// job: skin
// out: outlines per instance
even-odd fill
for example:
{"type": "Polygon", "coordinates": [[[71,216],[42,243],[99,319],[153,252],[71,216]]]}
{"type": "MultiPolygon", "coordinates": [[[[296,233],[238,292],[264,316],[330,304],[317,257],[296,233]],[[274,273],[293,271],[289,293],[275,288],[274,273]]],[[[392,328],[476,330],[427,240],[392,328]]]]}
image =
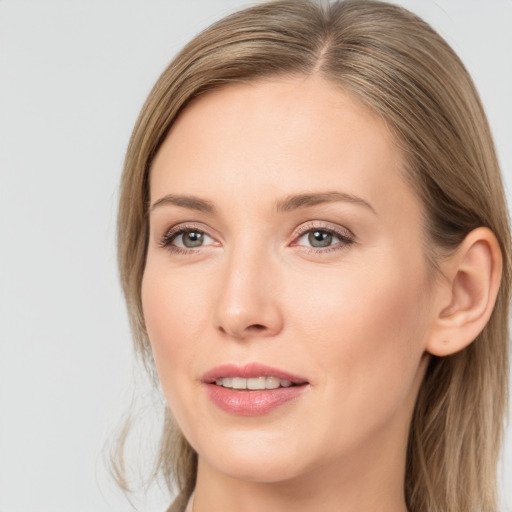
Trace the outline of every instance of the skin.
{"type": "Polygon", "coordinates": [[[164,394],[178,425],[199,456],[194,511],[366,511],[406,511],[403,488],[407,435],[413,408],[429,356],[426,350],[437,330],[438,296],[450,304],[450,296],[437,293],[423,250],[422,205],[401,174],[402,158],[385,124],[341,89],[317,77],[293,77],[225,87],[196,99],[177,120],[153,162],[150,183],[150,236],[142,290],[144,316],[164,394]],[[243,417],[225,413],[210,401],[201,382],[202,374],[221,363],[245,364],[252,362],[267,364],[304,377],[309,383],[303,395],[262,416],[243,417]],[[348,194],[364,201],[330,201],[277,213],[275,203],[292,194],[334,192],[348,194]],[[199,197],[214,204],[215,214],[158,200],[169,194],[199,197]],[[202,246],[185,248],[183,235],[163,243],[168,231],[180,226],[205,233],[202,246]],[[338,230],[344,237],[332,237],[332,246],[313,249],[309,232],[324,229],[338,230]],[[171,247],[180,247],[185,253],[172,252],[171,247]]]}

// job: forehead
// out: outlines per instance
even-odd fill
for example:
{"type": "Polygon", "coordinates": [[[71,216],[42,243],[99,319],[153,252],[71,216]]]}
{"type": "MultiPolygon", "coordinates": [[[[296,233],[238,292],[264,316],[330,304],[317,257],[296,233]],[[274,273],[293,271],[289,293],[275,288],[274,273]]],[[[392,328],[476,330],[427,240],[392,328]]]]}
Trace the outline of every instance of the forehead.
{"type": "Polygon", "coordinates": [[[267,197],[300,192],[335,190],[364,196],[378,208],[407,194],[414,201],[413,194],[402,178],[402,158],[385,123],[350,95],[335,85],[316,77],[290,77],[281,79],[264,80],[248,84],[229,85],[205,94],[193,101],[176,121],[153,162],[151,173],[151,201],[168,192],[209,196],[215,200],[243,205],[261,203],[267,197]]]}

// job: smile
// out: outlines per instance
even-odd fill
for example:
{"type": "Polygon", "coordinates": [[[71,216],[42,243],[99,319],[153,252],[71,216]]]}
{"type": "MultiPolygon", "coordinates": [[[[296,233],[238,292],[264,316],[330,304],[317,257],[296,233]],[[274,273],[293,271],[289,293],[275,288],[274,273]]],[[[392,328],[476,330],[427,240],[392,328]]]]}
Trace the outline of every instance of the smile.
{"type": "Polygon", "coordinates": [[[212,403],[223,411],[232,415],[245,416],[258,416],[267,414],[286,403],[299,399],[310,386],[306,379],[282,370],[257,363],[251,363],[244,366],[228,364],[218,366],[203,375],[202,381],[208,397],[212,403]]]}
{"type": "Polygon", "coordinates": [[[258,390],[283,388],[287,388],[294,385],[290,380],[285,380],[273,377],[258,376],[260,377],[251,378],[231,377],[219,378],[215,380],[216,385],[237,390],[258,390]]]}

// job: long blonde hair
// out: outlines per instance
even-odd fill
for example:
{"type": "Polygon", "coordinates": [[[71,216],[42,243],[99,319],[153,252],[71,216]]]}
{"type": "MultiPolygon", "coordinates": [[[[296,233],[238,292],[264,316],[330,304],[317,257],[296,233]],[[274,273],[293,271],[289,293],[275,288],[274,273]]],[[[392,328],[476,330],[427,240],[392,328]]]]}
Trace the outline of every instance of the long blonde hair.
{"type": "MultiPolygon", "coordinates": [[[[356,96],[387,123],[404,155],[408,178],[425,206],[427,227],[425,251],[434,268],[438,252],[455,248],[474,227],[488,226],[498,238],[504,259],[504,271],[496,305],[488,325],[472,344],[456,355],[432,359],[418,396],[410,429],[405,486],[406,501],[411,512],[496,511],[496,473],[507,405],[508,353],[508,310],[510,279],[510,239],[507,210],[497,158],[486,117],[471,78],[451,47],[426,23],[403,8],[372,0],[346,0],[328,4],[305,0],[278,0],[251,7],[226,17],[195,37],[164,71],[151,92],[139,116],[128,147],[122,179],[118,223],[118,250],[120,273],[137,351],[154,377],[154,365],[144,323],[140,294],[148,237],[148,187],[151,162],[174,121],[193,98],[226,84],[282,75],[318,75],[356,96]]],[[[166,411],[157,466],[170,488],[176,484],[180,493],[174,509],[180,510],[194,487],[198,458],[166,411]]],[[[118,478],[123,483],[122,464],[116,465],[118,478]]]]}

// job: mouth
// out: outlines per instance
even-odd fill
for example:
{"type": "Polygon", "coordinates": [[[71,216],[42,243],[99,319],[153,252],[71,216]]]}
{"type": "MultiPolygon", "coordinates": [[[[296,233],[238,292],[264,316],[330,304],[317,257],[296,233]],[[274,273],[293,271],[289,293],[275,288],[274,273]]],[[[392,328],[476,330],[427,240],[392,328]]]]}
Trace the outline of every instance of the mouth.
{"type": "Polygon", "coordinates": [[[215,384],[218,386],[235,390],[270,390],[280,388],[286,388],[298,385],[288,380],[280,379],[277,377],[272,376],[268,377],[262,376],[250,378],[234,377],[225,377],[216,379],[215,384]]]}
{"type": "Polygon", "coordinates": [[[243,366],[239,366],[232,364],[223,364],[212,369],[203,375],[202,381],[207,384],[213,384],[227,388],[238,390],[258,390],[284,388],[301,385],[308,384],[307,379],[293,374],[284,370],[257,363],[250,363],[243,366]]]}
{"type": "Polygon", "coordinates": [[[265,414],[286,403],[295,400],[300,397],[309,386],[309,382],[304,378],[297,376],[285,371],[256,363],[252,363],[244,366],[222,365],[214,368],[203,376],[202,381],[205,385],[209,397],[214,404],[225,412],[236,415],[245,416],[257,416],[265,414]]]}

